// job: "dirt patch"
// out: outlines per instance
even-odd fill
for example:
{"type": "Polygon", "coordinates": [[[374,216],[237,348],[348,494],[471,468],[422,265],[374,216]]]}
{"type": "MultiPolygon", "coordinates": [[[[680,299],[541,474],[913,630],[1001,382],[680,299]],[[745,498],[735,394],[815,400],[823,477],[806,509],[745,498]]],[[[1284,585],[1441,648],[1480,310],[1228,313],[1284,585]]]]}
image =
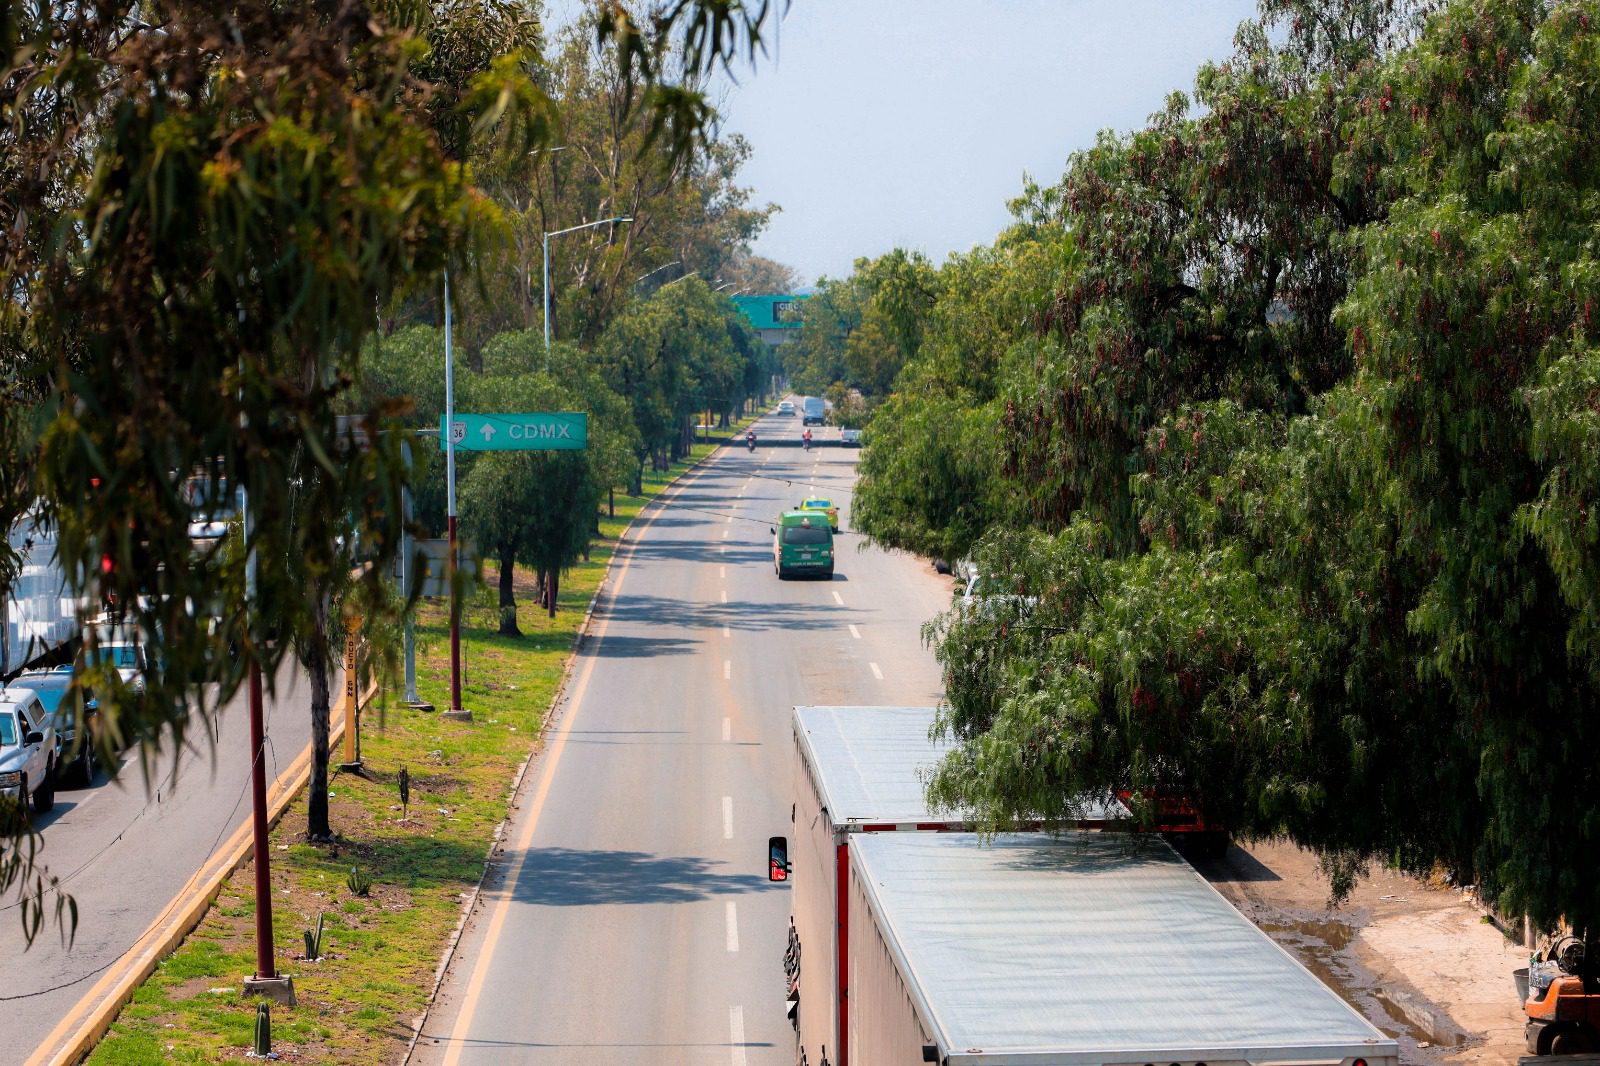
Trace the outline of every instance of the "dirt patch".
{"type": "Polygon", "coordinates": [[[1430,1066],[1466,1066],[1513,1061],[1523,1052],[1521,1015],[1510,972],[1526,962],[1526,952],[1485,921],[1481,910],[1463,891],[1377,868],[1338,910],[1327,909],[1328,882],[1318,874],[1315,856],[1288,843],[1275,842],[1231,848],[1223,859],[1197,863],[1197,868],[1222,894],[1333,989],[1400,1044],[1401,1062],[1430,1066]]]}

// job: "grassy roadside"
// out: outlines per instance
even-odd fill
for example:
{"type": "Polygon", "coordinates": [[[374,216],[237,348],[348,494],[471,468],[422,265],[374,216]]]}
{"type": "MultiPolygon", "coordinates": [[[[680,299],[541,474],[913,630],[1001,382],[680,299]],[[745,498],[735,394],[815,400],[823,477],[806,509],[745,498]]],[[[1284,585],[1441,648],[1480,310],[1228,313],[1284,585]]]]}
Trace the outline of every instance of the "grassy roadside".
{"type": "MultiPolygon", "coordinates": [[[[273,1009],[273,1049],[284,1062],[382,1064],[398,1062],[427,999],[439,958],[481,871],[495,828],[507,815],[512,780],[542,726],[582,621],[622,532],[650,499],[712,447],[698,444],[689,459],[644,479],[642,497],[617,496],[615,518],[604,518],[589,560],[570,571],[562,582],[556,619],[546,617],[533,597],[532,574],[516,573],[521,638],[500,637],[492,565],[478,594],[463,612],[464,704],[474,712],[474,724],[455,723],[393,706],[364,720],[362,742],[366,776],[336,775],[330,783],[332,823],[339,838],[334,847],[304,844],[305,794],[293,801],[271,836],[274,934],[279,971],[294,976],[298,1007],[273,1009]],[[306,962],[303,930],[314,930],[320,914],[324,920],[321,962],[306,962]],[[373,880],[368,896],[358,897],[346,882],[353,863],[373,880]],[[403,819],[396,780],[402,766],[409,772],[411,801],[403,819]]],[[[242,995],[242,980],[254,970],[253,868],[248,863],[231,877],[199,926],[138,991],[87,1061],[95,1066],[147,1066],[152,1063],[247,1063],[256,1004],[242,995]]],[[[448,705],[449,647],[445,609],[425,604],[418,617],[418,695],[440,707],[448,705]]]]}

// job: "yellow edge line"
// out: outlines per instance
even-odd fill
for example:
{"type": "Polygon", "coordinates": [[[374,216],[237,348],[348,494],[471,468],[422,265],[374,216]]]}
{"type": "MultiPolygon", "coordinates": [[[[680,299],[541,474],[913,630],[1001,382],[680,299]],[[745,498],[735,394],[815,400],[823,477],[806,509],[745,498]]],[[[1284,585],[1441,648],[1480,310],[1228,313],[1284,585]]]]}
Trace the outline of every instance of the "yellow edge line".
{"type": "MultiPolygon", "coordinates": [[[[128,952],[103,974],[94,986],[71,1008],[28,1060],[24,1066],[71,1066],[87,1055],[108,1030],[119,1012],[158,965],[198,925],[226,879],[250,857],[253,850],[252,825],[247,819],[195,874],[188,887],[173,898],[179,909],[165,920],[158,918],[144,931],[128,952]]],[[[268,798],[269,823],[275,823],[309,779],[311,748],[310,743],[270,786],[268,798]]],[[[340,713],[330,725],[329,751],[344,734],[346,714],[340,713]]],[[[361,699],[366,704],[375,690],[375,685],[361,699]]]]}
{"type": "MultiPolygon", "coordinates": [[[[562,719],[555,736],[545,754],[536,791],[528,810],[528,815],[515,841],[517,857],[504,883],[513,886],[520,880],[530,845],[568,737],[582,707],[583,697],[599,655],[589,655],[569,697],[569,709],[562,719]]],[[[443,1061],[443,1066],[458,1066],[460,1058],[493,957],[496,944],[509,909],[509,895],[504,894],[492,904],[492,913],[485,933],[481,955],[475,963],[459,1008],[443,1061]]],[[[688,486],[687,481],[673,483],[671,494],[664,492],[651,501],[654,510],[638,529],[642,535],[665,510],[665,503],[688,486]]],[[[628,553],[616,575],[616,581],[607,594],[614,598],[619,595],[624,578],[632,562],[637,539],[630,538],[628,553]]],[[[602,643],[610,620],[602,618],[595,645],[602,643]]]]}

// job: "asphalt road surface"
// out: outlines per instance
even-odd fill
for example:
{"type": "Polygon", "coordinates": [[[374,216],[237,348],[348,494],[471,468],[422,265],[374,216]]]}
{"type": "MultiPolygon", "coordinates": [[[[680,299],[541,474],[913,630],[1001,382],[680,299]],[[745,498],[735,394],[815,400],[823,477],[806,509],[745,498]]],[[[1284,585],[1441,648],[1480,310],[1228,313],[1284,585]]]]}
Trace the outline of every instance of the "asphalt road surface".
{"type": "MultiPolygon", "coordinates": [[[[135,751],[125,753],[123,768],[114,782],[102,769],[91,787],[60,788],[53,811],[35,818],[45,841],[39,858],[77,901],[79,918],[74,941],[65,945],[50,917],[31,948],[26,946],[14,893],[0,910],[0,1003],[5,1003],[6,1033],[0,1044],[0,1064],[20,1064],[96,983],[102,971],[122,957],[156,919],[163,917],[218,845],[251,816],[247,787],[250,767],[248,715],[244,691],[217,715],[214,744],[203,735],[188,737],[183,752],[164,751],[153,766],[148,788],[135,751]]],[[[283,669],[276,696],[265,703],[269,784],[310,743],[309,686],[297,681],[298,671],[283,669]]]]}
{"type": "Polygon", "coordinates": [[[437,1066],[723,1063],[739,1066],[793,1062],[793,1033],[784,1015],[782,963],[789,913],[788,889],[765,881],[766,837],[790,833],[791,713],[796,704],[932,705],[940,694],[937,665],[920,640],[920,625],[950,603],[952,584],[921,560],[868,548],[849,531],[857,451],[837,447],[837,429],[814,429],[821,446],[802,452],[800,418],[768,416],[757,425],[759,448],[727,447],[683,478],[676,494],[641,518],[611,574],[610,591],[574,669],[569,698],[525,782],[507,838],[412,1061],[437,1066]],[[778,512],[815,493],[842,505],[833,581],[779,581],[773,570],[769,526],[778,512]]]}

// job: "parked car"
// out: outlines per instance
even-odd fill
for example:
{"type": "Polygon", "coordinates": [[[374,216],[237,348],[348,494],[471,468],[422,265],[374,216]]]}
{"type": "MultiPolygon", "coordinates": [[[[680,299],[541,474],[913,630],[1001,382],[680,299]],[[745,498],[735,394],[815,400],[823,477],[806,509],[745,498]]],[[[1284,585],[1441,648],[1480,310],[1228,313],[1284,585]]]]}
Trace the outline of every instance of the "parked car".
{"type": "Polygon", "coordinates": [[[854,428],[846,428],[841,430],[840,439],[841,446],[854,447],[860,447],[862,443],[862,430],[854,428]]]}
{"type": "Polygon", "coordinates": [[[55,797],[55,741],[50,716],[45,712],[38,696],[30,689],[18,687],[0,688],[0,795],[16,799],[25,804],[31,801],[34,812],[43,813],[53,809],[55,797]]]}
{"type": "Polygon", "coordinates": [[[803,511],[818,511],[826,514],[828,519],[831,532],[838,533],[839,529],[838,507],[829,499],[820,497],[808,497],[800,503],[799,509],[803,511]]]}
{"type": "Polygon", "coordinates": [[[793,416],[796,412],[795,404],[789,400],[782,400],[777,406],[776,413],[780,415],[793,416]]]}
{"type": "Polygon", "coordinates": [[[87,689],[81,690],[82,720],[86,727],[79,733],[79,698],[66,699],[74,677],[74,669],[69,664],[52,669],[29,671],[19,676],[15,684],[32,690],[51,719],[54,727],[56,746],[56,771],[58,779],[72,778],[86,786],[91,785],[98,769],[93,741],[98,709],[96,700],[87,689]]]}

